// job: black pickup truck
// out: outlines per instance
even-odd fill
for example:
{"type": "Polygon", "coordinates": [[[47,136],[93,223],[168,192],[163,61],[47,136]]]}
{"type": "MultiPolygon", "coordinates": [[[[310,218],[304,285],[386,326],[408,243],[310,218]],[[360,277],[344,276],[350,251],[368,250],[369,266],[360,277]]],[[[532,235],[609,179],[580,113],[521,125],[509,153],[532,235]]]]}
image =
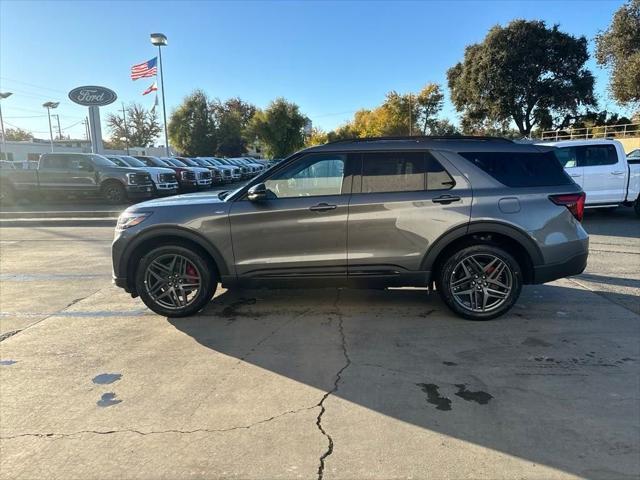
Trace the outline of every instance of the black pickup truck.
{"type": "Polygon", "coordinates": [[[30,170],[14,169],[0,169],[0,199],[5,204],[12,204],[17,197],[30,195],[35,193],[73,195],[101,196],[110,204],[121,204],[128,199],[149,198],[153,196],[153,183],[148,173],[139,169],[119,167],[103,156],[94,154],[62,153],[41,154],[37,169],[30,170]]]}

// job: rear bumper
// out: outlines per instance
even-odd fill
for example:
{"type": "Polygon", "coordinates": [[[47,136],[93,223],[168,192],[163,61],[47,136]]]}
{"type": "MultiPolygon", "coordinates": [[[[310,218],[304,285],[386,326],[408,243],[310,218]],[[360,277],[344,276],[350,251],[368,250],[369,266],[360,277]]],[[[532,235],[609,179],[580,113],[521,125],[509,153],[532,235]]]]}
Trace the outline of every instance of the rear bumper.
{"type": "Polygon", "coordinates": [[[536,266],[534,268],[533,284],[537,284],[549,282],[557,279],[580,274],[586,268],[588,256],[588,252],[584,252],[569,258],[565,261],[558,263],[536,266]]]}

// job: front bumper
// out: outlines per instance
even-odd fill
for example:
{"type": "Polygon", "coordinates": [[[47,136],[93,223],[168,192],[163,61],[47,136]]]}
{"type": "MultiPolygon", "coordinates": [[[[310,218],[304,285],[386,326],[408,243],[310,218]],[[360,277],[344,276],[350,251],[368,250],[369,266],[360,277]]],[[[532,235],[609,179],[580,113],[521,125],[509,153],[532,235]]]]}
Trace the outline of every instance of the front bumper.
{"type": "Polygon", "coordinates": [[[199,179],[197,182],[198,187],[203,188],[207,188],[211,187],[212,183],[212,179],[210,178],[206,179],[199,179]]]}
{"type": "Polygon", "coordinates": [[[177,193],[179,189],[178,183],[174,183],[164,183],[156,184],[156,190],[157,194],[162,195],[172,195],[177,193]]]}
{"type": "Polygon", "coordinates": [[[126,189],[128,198],[148,198],[152,197],[154,193],[154,189],[152,183],[147,185],[127,185],[126,189]]]}

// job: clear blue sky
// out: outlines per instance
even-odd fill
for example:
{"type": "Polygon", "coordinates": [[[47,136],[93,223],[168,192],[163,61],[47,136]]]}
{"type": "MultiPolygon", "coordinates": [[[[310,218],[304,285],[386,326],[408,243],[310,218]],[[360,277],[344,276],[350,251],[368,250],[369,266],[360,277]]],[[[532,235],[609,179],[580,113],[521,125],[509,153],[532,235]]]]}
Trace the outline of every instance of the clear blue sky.
{"type": "MultiPolygon", "coordinates": [[[[593,36],[606,27],[622,1],[548,1],[318,2],[205,2],[140,1],[134,2],[37,2],[2,0],[0,4],[0,90],[15,93],[2,103],[6,126],[19,126],[34,131],[38,137],[48,137],[48,123],[41,104],[46,100],[62,101],[58,111],[63,129],[83,120],[87,109],[73,104],[65,94],[74,87],[89,84],[103,85],[118,92],[118,103],[101,109],[103,116],[117,107],[120,101],[137,101],[151,107],[154,95],[140,96],[153,80],[129,80],[129,67],[157,55],[149,40],[149,32],[165,32],[170,43],[163,51],[168,114],[193,88],[202,88],[212,97],[227,98],[235,95],[262,107],[279,95],[297,103],[316,125],[329,130],[349,119],[356,109],[378,105],[388,90],[416,91],[427,82],[446,84],[446,70],[461,59],[466,45],[481,41],[490,27],[516,18],[537,19],[560,24],[563,31],[588,37],[593,52],[593,36]]],[[[597,78],[597,90],[602,108],[617,109],[606,93],[607,73],[590,61],[590,67],[597,78]]],[[[77,138],[84,134],[84,127],[78,124],[64,131],[77,138]]],[[[456,121],[455,113],[447,99],[444,115],[456,121]]]]}

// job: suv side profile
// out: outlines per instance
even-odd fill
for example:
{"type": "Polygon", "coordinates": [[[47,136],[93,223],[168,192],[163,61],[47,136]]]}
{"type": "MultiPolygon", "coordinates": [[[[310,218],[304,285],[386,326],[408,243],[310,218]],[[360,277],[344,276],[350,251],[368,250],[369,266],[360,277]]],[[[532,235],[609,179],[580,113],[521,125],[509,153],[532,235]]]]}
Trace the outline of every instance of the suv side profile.
{"type": "Polygon", "coordinates": [[[584,206],[584,193],[567,175],[550,149],[492,137],[406,137],[348,140],[312,147],[294,154],[235,191],[215,195],[149,201],[129,207],[119,218],[113,248],[114,282],[159,314],[174,317],[192,315],[209,303],[219,282],[228,289],[237,286],[263,287],[336,286],[363,288],[396,286],[435,287],[450,310],[467,319],[487,320],[506,313],[517,301],[523,284],[542,283],[583,272],[588,257],[588,236],[580,223],[584,206]]]}

